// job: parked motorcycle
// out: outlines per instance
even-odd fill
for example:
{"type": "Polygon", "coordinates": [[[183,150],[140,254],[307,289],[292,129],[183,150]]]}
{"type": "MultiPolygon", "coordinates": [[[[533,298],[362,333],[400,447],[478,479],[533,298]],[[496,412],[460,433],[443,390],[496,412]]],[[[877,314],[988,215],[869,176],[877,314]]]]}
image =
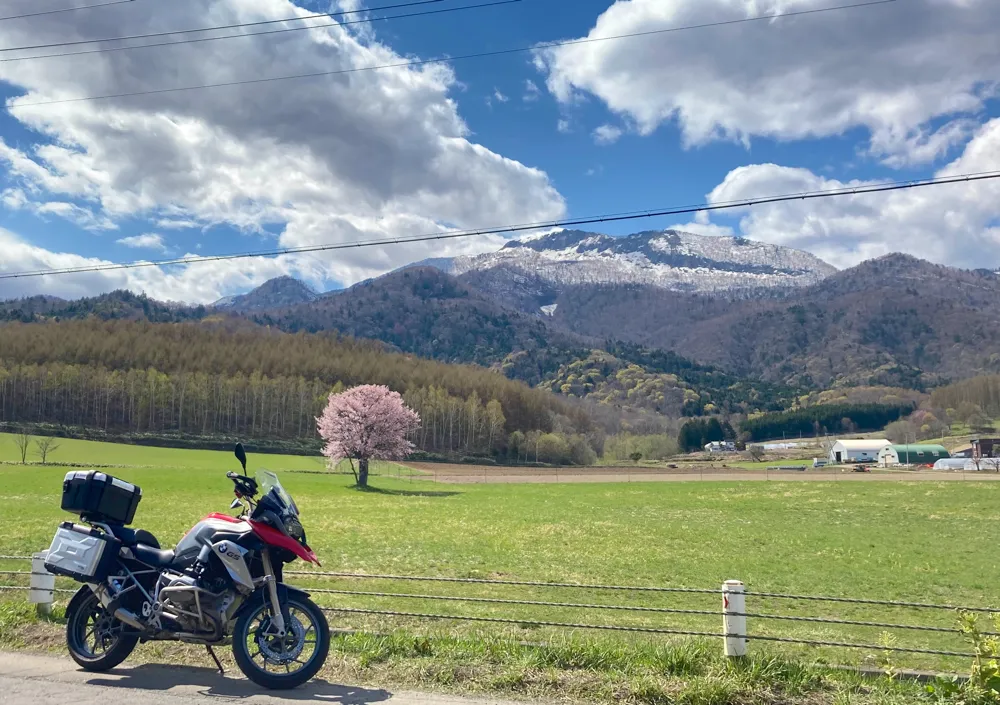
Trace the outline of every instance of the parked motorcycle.
{"type": "Polygon", "coordinates": [[[273,472],[259,471],[254,479],[246,475],[246,453],[240,443],[234,449],[244,474],[226,473],[234,485],[235,498],[230,508],[244,508],[238,517],[213,512],[190,529],[173,550],[161,550],[157,539],[147,531],[129,529],[141,496],[141,488],[99,472],[70,472],[63,483],[62,508],[78,515],[87,526],[66,522],[59,526],[44,563],[49,571],[85,583],[67,605],[67,643],[71,657],[86,671],[106,671],[122,663],[140,642],[164,640],[203,644],[222,671],[212,647],[231,643],[237,665],[249,679],[268,689],[294,689],[314,677],[326,660],[331,639],[325,616],[304,591],[283,584],[282,566],[297,559],[320,564],[307,542],[297,506],[273,472]]]}

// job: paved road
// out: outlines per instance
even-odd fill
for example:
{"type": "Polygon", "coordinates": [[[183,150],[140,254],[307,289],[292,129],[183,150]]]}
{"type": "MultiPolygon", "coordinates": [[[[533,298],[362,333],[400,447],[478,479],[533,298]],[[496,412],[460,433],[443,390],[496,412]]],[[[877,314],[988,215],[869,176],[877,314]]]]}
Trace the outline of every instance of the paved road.
{"type": "Polygon", "coordinates": [[[500,700],[472,699],[346,686],[316,681],[293,691],[280,694],[270,694],[247,681],[230,674],[225,677],[210,669],[145,665],[129,668],[125,666],[107,674],[92,674],[81,671],[71,660],[33,655],[0,653],[0,705],[202,705],[235,702],[248,705],[286,705],[292,703],[332,703],[338,705],[365,705],[379,703],[390,705],[514,705],[500,700]]]}

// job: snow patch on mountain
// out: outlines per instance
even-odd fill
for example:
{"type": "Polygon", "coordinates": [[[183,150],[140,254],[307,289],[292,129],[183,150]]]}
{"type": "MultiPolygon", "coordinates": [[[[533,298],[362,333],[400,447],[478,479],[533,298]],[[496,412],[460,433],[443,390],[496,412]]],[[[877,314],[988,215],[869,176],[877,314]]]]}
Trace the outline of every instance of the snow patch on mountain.
{"type": "Polygon", "coordinates": [[[624,238],[582,231],[565,230],[511,241],[498,251],[476,256],[458,257],[451,261],[449,271],[456,275],[499,268],[518,270],[532,274],[556,285],[587,284],[631,284],[650,285],[678,291],[719,292],[744,289],[806,286],[817,283],[838,270],[807,252],[741,238],[700,235],[673,230],[641,232],[624,238]]]}

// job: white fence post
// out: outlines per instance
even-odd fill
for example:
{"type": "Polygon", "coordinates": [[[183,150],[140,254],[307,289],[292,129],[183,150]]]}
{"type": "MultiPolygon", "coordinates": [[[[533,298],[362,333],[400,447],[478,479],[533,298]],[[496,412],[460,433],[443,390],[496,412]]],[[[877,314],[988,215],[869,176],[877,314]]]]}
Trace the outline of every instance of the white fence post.
{"type": "Polygon", "coordinates": [[[747,649],[744,584],[737,580],[729,580],[724,583],[722,588],[723,598],[723,609],[724,649],[725,656],[732,658],[746,656],[747,649]]]}
{"type": "Polygon", "coordinates": [[[55,576],[47,571],[45,567],[45,562],[47,551],[33,554],[30,581],[29,596],[28,600],[30,604],[35,604],[39,615],[50,616],[54,599],[55,576]]]}

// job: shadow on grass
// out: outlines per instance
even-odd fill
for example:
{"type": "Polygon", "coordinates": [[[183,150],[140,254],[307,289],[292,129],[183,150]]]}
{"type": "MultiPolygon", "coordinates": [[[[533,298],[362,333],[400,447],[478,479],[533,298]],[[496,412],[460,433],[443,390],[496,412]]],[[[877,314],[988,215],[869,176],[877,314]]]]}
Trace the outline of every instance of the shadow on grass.
{"type": "Polygon", "coordinates": [[[415,497],[426,497],[435,498],[450,497],[462,494],[456,491],[436,491],[414,490],[405,490],[389,489],[374,487],[370,485],[365,487],[354,485],[352,489],[364,493],[378,494],[394,496],[415,497]]]}

